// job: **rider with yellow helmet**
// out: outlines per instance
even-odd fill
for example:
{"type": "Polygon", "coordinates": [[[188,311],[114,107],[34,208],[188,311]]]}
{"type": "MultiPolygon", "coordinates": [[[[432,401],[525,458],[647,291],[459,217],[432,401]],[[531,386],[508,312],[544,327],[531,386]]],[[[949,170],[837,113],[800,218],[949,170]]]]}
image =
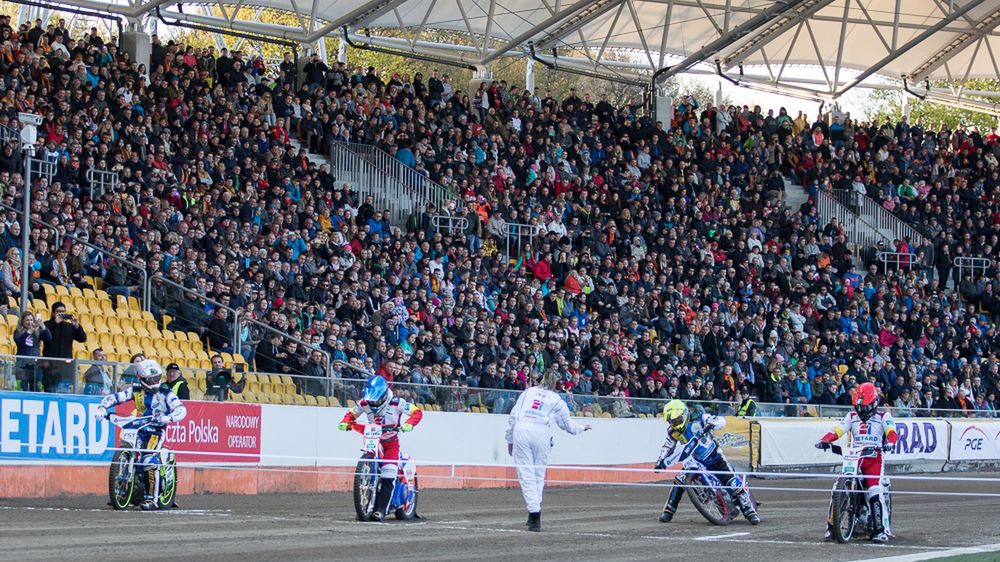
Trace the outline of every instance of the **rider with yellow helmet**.
{"type": "MultiPolygon", "coordinates": [[[[698,437],[703,429],[719,429],[725,426],[726,420],[722,417],[703,413],[692,416],[686,405],[680,400],[672,400],[664,406],[662,414],[664,420],[669,426],[668,433],[655,468],[661,470],[682,460],[680,456],[689,442],[694,439],[699,438],[691,455],[713,473],[728,487],[732,496],[749,522],[755,526],[760,520],[752,501],[744,488],[743,482],[726,458],[710,433],[698,437]]],[[[671,521],[684,492],[684,488],[676,484],[671,490],[659,520],[665,523],[671,521]]]]}

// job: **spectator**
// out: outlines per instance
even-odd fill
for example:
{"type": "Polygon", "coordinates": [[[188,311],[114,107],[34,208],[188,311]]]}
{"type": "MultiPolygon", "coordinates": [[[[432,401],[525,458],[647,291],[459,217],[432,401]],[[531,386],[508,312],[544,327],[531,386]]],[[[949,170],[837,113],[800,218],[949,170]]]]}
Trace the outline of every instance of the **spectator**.
{"type": "Polygon", "coordinates": [[[44,342],[43,355],[46,359],[46,367],[43,377],[43,384],[46,392],[71,393],[74,389],[74,367],[72,363],[74,342],[86,343],[87,336],[78,319],[68,312],[64,303],[57,301],[51,305],[51,318],[44,323],[52,337],[44,342]]]}
{"type": "Polygon", "coordinates": [[[107,360],[106,354],[102,348],[97,348],[92,353],[92,360],[94,363],[88,368],[84,374],[84,394],[99,396],[105,396],[114,392],[113,377],[109,372],[106,364],[107,360]]]}
{"type": "Polygon", "coordinates": [[[281,372],[280,360],[279,356],[283,353],[281,347],[281,335],[277,332],[268,332],[267,338],[262,338],[256,349],[254,357],[255,365],[255,371],[263,373],[277,373],[281,372]]]}
{"type": "Polygon", "coordinates": [[[25,311],[21,315],[18,325],[14,332],[14,340],[16,347],[16,354],[18,358],[15,365],[22,390],[40,391],[38,376],[39,368],[38,361],[30,358],[42,356],[42,344],[51,341],[52,334],[40,318],[30,311],[25,311]]]}
{"type": "Polygon", "coordinates": [[[190,391],[188,383],[183,375],[179,366],[175,363],[169,363],[166,368],[166,383],[178,398],[182,400],[186,400],[190,399],[190,391]]]}

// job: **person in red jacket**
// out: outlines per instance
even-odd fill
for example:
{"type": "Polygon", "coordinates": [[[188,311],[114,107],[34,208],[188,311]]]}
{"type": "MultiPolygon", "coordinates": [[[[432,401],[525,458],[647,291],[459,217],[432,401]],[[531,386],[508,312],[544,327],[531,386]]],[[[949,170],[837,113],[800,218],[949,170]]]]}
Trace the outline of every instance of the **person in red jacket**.
{"type": "Polygon", "coordinates": [[[376,521],[382,521],[386,513],[398,472],[399,450],[398,431],[410,432],[422,420],[422,411],[414,405],[401,398],[395,397],[384,378],[376,375],[369,379],[362,393],[362,397],[353,408],[347,412],[337,428],[343,431],[354,430],[360,432],[364,432],[364,425],[355,422],[363,413],[371,423],[384,425],[381,436],[382,453],[381,480],[372,518],[376,521]],[[403,415],[407,415],[404,422],[403,415]]]}
{"type": "MultiPolygon", "coordinates": [[[[879,450],[877,456],[861,460],[859,467],[863,475],[871,514],[875,519],[875,534],[872,538],[873,542],[884,543],[888,541],[889,533],[889,514],[881,478],[883,471],[884,453],[894,448],[898,438],[893,419],[888,412],[878,410],[879,394],[873,383],[863,383],[855,390],[852,400],[854,410],[850,412],[829,432],[816,444],[816,448],[827,449],[835,441],[844,435],[849,434],[850,446],[855,448],[876,446],[879,450]]],[[[825,539],[832,540],[832,522],[828,520],[825,539]]]]}

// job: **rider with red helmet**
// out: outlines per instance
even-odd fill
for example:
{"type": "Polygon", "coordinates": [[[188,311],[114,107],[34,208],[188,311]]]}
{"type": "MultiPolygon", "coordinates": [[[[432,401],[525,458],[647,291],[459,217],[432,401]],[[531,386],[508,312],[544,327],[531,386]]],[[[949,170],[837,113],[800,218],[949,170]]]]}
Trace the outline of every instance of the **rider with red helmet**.
{"type": "MultiPolygon", "coordinates": [[[[873,542],[883,543],[888,541],[889,532],[889,515],[885,495],[885,490],[880,480],[883,471],[884,453],[892,449],[898,439],[894,421],[889,413],[878,410],[879,392],[872,383],[862,383],[854,392],[852,398],[853,411],[849,412],[839,423],[816,444],[817,448],[826,449],[835,441],[845,434],[850,434],[850,446],[857,448],[871,446],[879,448],[877,456],[862,459],[859,466],[864,478],[871,515],[875,520],[875,534],[872,538],[873,542]]],[[[826,537],[829,541],[832,536],[832,523],[828,520],[826,537]]]]}

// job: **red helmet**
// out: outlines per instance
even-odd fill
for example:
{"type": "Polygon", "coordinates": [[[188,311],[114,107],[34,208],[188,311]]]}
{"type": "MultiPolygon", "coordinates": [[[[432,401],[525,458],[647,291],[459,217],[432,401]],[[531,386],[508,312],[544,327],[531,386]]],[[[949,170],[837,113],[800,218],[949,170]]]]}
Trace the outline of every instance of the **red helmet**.
{"type": "Polygon", "coordinates": [[[863,421],[866,421],[872,417],[876,411],[879,399],[879,394],[873,383],[863,383],[854,391],[852,402],[856,412],[863,421]]]}

